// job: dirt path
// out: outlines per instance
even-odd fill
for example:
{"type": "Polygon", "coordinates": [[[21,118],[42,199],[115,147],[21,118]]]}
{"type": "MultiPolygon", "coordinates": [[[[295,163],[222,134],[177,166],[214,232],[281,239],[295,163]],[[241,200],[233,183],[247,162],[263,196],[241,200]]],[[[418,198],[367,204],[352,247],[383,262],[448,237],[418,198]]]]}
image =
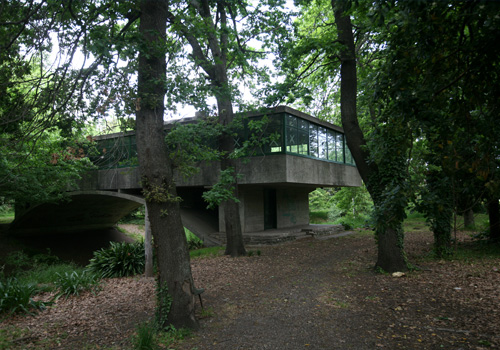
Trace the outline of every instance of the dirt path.
{"type": "MultiPolygon", "coordinates": [[[[375,273],[372,268],[376,253],[372,236],[363,233],[324,241],[307,239],[278,246],[252,248],[254,256],[235,259],[226,256],[192,260],[193,273],[197,286],[205,288],[203,296],[205,315],[201,320],[202,329],[192,337],[171,347],[178,350],[227,349],[422,349],[488,349],[500,347],[500,259],[488,259],[466,263],[432,261],[425,259],[432,237],[421,233],[409,234],[406,243],[411,260],[418,263],[423,269],[400,278],[375,273]]],[[[125,349],[137,323],[147,319],[154,313],[154,281],[135,278],[108,280],[97,297],[90,294],[59,301],[55,306],[34,317],[16,317],[3,322],[0,329],[19,329],[18,349],[125,349]]]]}

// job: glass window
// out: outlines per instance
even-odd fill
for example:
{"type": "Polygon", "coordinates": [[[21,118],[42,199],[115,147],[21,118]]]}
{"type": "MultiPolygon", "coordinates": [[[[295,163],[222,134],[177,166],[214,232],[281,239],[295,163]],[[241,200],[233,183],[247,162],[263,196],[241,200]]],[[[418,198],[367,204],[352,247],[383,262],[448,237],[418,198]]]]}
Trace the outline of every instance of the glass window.
{"type": "Polygon", "coordinates": [[[286,132],[287,136],[286,141],[286,148],[287,152],[295,153],[299,153],[298,150],[298,130],[295,128],[287,125],[286,132]]]}
{"type": "Polygon", "coordinates": [[[279,115],[275,115],[269,118],[269,122],[265,128],[264,135],[262,135],[266,138],[270,138],[270,140],[267,144],[263,146],[264,153],[278,153],[283,151],[283,134],[282,121],[283,115],[279,115]]]}
{"type": "Polygon", "coordinates": [[[309,145],[310,151],[309,155],[314,157],[318,157],[319,156],[318,137],[318,126],[313,124],[310,124],[309,131],[309,145]]]}
{"type": "Polygon", "coordinates": [[[339,162],[344,163],[344,139],[343,134],[339,133],[338,132],[336,139],[336,152],[337,156],[336,161],[339,162]]]}
{"type": "Polygon", "coordinates": [[[291,115],[287,114],[286,115],[285,117],[286,121],[286,125],[290,127],[297,128],[297,118],[291,115]]]}
{"type": "Polygon", "coordinates": [[[298,153],[302,155],[308,155],[309,153],[309,135],[308,131],[300,130],[298,132],[298,153]]]}
{"type": "Polygon", "coordinates": [[[355,163],[349,148],[348,148],[346,144],[345,146],[346,162],[347,164],[354,165],[355,163]]]}
{"type": "Polygon", "coordinates": [[[335,145],[336,139],[336,134],[334,131],[328,130],[327,137],[327,144],[328,148],[327,159],[332,161],[336,161],[336,149],[335,145]]]}
{"type": "Polygon", "coordinates": [[[328,159],[328,154],[327,137],[327,133],[326,128],[322,127],[318,127],[318,146],[319,150],[318,151],[320,160],[321,159],[328,159]]]}

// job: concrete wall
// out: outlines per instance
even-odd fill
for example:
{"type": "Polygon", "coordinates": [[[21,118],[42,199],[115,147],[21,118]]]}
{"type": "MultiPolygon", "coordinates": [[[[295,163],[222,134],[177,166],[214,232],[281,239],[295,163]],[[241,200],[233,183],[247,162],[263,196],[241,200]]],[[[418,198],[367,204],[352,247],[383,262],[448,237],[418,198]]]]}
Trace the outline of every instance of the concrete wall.
{"type": "MultiPolygon", "coordinates": [[[[312,189],[308,188],[293,186],[282,186],[276,188],[276,224],[278,229],[286,228],[301,225],[305,225],[309,224],[309,200],[308,195],[312,189]]],[[[259,232],[264,230],[264,186],[240,186],[239,190],[240,208],[240,216],[242,223],[242,228],[243,232],[259,232]]],[[[225,232],[224,222],[224,212],[220,208],[219,215],[219,228],[221,232],[225,232]]]]}
{"type": "MultiPolygon", "coordinates": [[[[264,184],[268,185],[279,184],[300,184],[312,187],[355,186],[361,186],[361,179],[356,167],[348,165],[317,160],[305,157],[279,154],[260,157],[252,157],[248,163],[240,162],[238,172],[242,174],[239,184],[244,185],[264,184]]],[[[140,188],[140,176],[138,168],[119,168],[117,169],[101,170],[89,172],[81,182],[81,190],[108,190],[140,188]]],[[[218,163],[203,163],[199,165],[201,171],[188,179],[176,174],[176,185],[181,186],[210,186],[216,183],[220,169],[218,163]]]]}
{"type": "MultiPolygon", "coordinates": [[[[277,228],[285,228],[309,223],[308,193],[318,187],[347,186],[361,186],[361,179],[356,167],[292,155],[277,154],[258,157],[252,157],[248,163],[240,162],[238,172],[244,176],[239,180],[240,212],[243,232],[258,232],[264,230],[264,188],[271,188],[276,190],[276,204],[277,208],[276,224],[277,228]]],[[[107,190],[125,192],[129,192],[140,188],[140,177],[138,168],[122,168],[118,169],[100,170],[91,172],[81,181],[80,190],[107,190]]],[[[184,178],[177,174],[176,178],[179,194],[186,199],[186,205],[192,209],[201,208],[204,204],[196,203],[194,196],[201,197],[201,193],[216,182],[219,174],[219,163],[201,163],[200,172],[189,178],[184,178]]],[[[223,209],[219,208],[218,219],[220,232],[225,232],[224,214],[223,209]]]]}
{"type": "Polygon", "coordinates": [[[277,229],[291,227],[298,225],[302,225],[309,224],[309,201],[308,196],[310,189],[289,187],[287,188],[277,188],[277,229]]]}
{"type": "Polygon", "coordinates": [[[263,186],[240,186],[239,190],[243,213],[242,218],[242,225],[244,232],[258,232],[264,230],[264,205],[263,186]]]}

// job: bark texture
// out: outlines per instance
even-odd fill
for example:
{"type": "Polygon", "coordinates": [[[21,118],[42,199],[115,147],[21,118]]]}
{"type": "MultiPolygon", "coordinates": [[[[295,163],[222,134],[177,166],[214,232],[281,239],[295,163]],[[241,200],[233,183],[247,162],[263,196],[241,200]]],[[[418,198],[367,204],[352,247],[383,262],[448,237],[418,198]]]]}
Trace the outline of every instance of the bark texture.
{"type": "Polygon", "coordinates": [[[488,210],[490,229],[490,240],[494,242],[500,242],[500,207],[498,198],[493,198],[488,203],[488,210]]]}
{"type": "Polygon", "coordinates": [[[140,32],[143,39],[143,45],[139,56],[138,89],[139,96],[136,105],[136,125],[137,145],[142,184],[158,262],[158,312],[157,317],[162,327],[172,324],[176,327],[198,328],[198,323],[195,317],[194,309],[195,305],[194,288],[186,239],[181,219],[175,184],[173,180],[173,170],[164,139],[163,123],[164,105],[164,78],[166,74],[166,55],[164,49],[167,13],[167,1],[151,0],[142,0],[141,7],[140,32]],[[167,300],[171,297],[171,303],[167,300]]]}
{"type": "MultiPolygon", "coordinates": [[[[222,203],[225,217],[225,229],[227,242],[225,252],[226,255],[230,255],[234,257],[246,255],[241,226],[241,221],[239,211],[239,203],[233,200],[228,200],[222,203]]],[[[219,140],[219,145],[220,149],[223,153],[223,157],[221,160],[221,172],[232,168],[235,181],[232,185],[234,189],[233,196],[238,199],[237,165],[234,159],[228,157],[234,150],[234,140],[230,134],[224,133],[219,140]]],[[[233,121],[234,115],[230,96],[228,92],[216,96],[218,105],[220,123],[227,125],[233,121]]],[[[220,84],[221,91],[228,90],[227,74],[224,66],[219,68],[217,75],[217,83],[220,84]]]]}

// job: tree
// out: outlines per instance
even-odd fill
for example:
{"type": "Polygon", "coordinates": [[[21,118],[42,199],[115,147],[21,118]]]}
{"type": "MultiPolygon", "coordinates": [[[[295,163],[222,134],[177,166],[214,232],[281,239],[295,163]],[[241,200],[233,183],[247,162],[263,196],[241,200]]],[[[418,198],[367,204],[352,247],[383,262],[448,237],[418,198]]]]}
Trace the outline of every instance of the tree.
{"type": "Polygon", "coordinates": [[[494,194],[498,177],[498,139],[495,135],[498,131],[498,104],[494,96],[500,91],[498,82],[499,70],[497,59],[500,50],[494,41],[499,34],[499,20],[494,14],[500,9],[499,4],[491,2],[443,2],[424,4],[417,1],[396,2],[381,2],[376,12],[390,11],[397,14],[386,23],[391,29],[384,52],[386,59],[381,66],[377,84],[386,88],[384,93],[399,97],[393,113],[399,113],[412,122],[418,137],[425,137],[428,145],[423,159],[427,165],[425,184],[420,207],[425,213],[434,233],[436,253],[440,258],[450,254],[451,232],[451,217],[462,201],[472,203],[485,193],[494,194]],[[478,194],[475,199],[470,199],[474,193],[478,194]]]}
{"type": "Polygon", "coordinates": [[[49,34],[61,22],[56,20],[64,11],[57,1],[40,2],[32,1],[2,3],[0,15],[0,190],[3,196],[15,200],[17,211],[27,206],[47,202],[52,202],[62,199],[67,188],[75,185],[81,171],[90,167],[83,150],[85,141],[81,134],[84,124],[78,117],[78,104],[71,102],[77,90],[69,84],[72,74],[66,65],[54,69],[51,65],[48,56],[51,46],[49,34]]]}
{"type": "MultiPolygon", "coordinates": [[[[67,138],[74,129],[85,124],[91,115],[97,118],[107,115],[111,106],[118,117],[126,117],[137,111],[138,146],[143,177],[144,194],[148,202],[148,212],[153,230],[159,262],[159,319],[162,327],[169,323],[177,327],[198,327],[194,312],[193,284],[184,233],[180,219],[177,199],[163,133],[164,100],[166,90],[165,49],[173,51],[178,48],[173,41],[168,42],[166,35],[166,1],[142,1],[139,6],[129,2],[103,1],[89,2],[50,0],[45,1],[28,0],[2,2],[0,13],[0,76],[4,78],[0,86],[0,109],[3,134],[18,132],[21,150],[40,146],[44,130],[59,127],[67,138]],[[54,39],[59,44],[55,58],[48,59],[54,39]],[[76,67],[75,58],[79,50],[83,55],[83,63],[76,67]],[[137,87],[134,79],[125,79],[136,71],[140,65],[137,87]],[[136,27],[141,16],[141,28],[136,27]]],[[[54,153],[54,158],[50,158],[54,166],[63,164],[67,154],[54,153]]],[[[3,144],[0,151],[9,150],[3,144]]],[[[8,141],[9,137],[2,137],[1,141],[8,141]]]]}
{"type": "Polygon", "coordinates": [[[307,4],[305,18],[299,26],[299,36],[285,67],[289,72],[288,78],[279,86],[281,95],[292,101],[298,98],[306,105],[312,100],[311,92],[324,86],[333,93],[321,100],[326,106],[325,111],[336,111],[327,104],[340,100],[342,121],[347,141],[362,177],[374,201],[376,230],[379,250],[377,265],[389,270],[402,268],[405,260],[401,225],[408,201],[416,199],[415,189],[422,188],[420,208],[426,212],[435,235],[435,250],[439,257],[448,254],[450,245],[451,217],[461,197],[469,196],[468,201],[473,202],[478,199],[470,199],[470,194],[496,193],[498,146],[497,138],[491,136],[498,132],[495,116],[498,109],[493,97],[498,94],[498,66],[495,59],[498,55],[498,46],[491,41],[498,37],[497,4],[491,2],[427,3],[416,1],[394,2],[332,1],[336,26],[333,26],[324,1],[307,4]],[[425,176],[416,183],[409,169],[419,156],[425,176]],[[331,85],[336,81],[330,75],[340,76],[340,98],[331,85]],[[425,139],[425,151],[417,153],[413,147],[425,139]],[[341,61],[340,72],[336,63],[337,57],[341,61]]]}
{"type": "Polygon", "coordinates": [[[141,14],[139,31],[142,37],[141,48],[139,55],[137,113],[136,125],[138,156],[140,165],[141,179],[156,250],[159,269],[158,284],[158,321],[161,327],[165,327],[169,324],[179,327],[197,328],[198,324],[194,312],[194,288],[186,239],[180,215],[179,202],[173,177],[173,171],[165,143],[163,122],[166,68],[166,56],[165,47],[168,42],[166,38],[167,7],[168,1],[142,0],[140,8],[141,14]]]}
{"type": "MultiPolygon", "coordinates": [[[[230,179],[226,184],[226,189],[232,190],[232,198],[224,201],[221,206],[224,213],[227,242],[225,254],[233,256],[245,255],[239,212],[237,176],[238,172],[237,163],[233,158],[234,148],[234,141],[232,135],[226,131],[234,119],[235,90],[231,83],[230,71],[240,67],[243,75],[247,71],[251,72],[256,70],[248,62],[264,54],[263,50],[254,50],[249,46],[248,41],[258,38],[261,34],[261,28],[271,24],[276,25],[279,12],[275,10],[281,6],[282,1],[268,1],[260,3],[252,10],[248,10],[249,5],[245,3],[233,3],[222,1],[211,2],[207,0],[200,1],[191,1],[185,6],[181,3],[174,2],[169,6],[168,19],[172,30],[186,41],[191,48],[191,55],[196,65],[202,69],[205,74],[205,79],[209,82],[210,90],[217,102],[218,117],[221,124],[225,127],[222,134],[219,138],[219,148],[222,154],[221,165],[221,178],[230,179]],[[267,6],[271,8],[264,17],[261,9],[267,6]],[[250,29],[243,28],[246,22],[250,24],[250,29]]],[[[278,33],[284,29],[273,28],[278,33]]]]}
{"type": "Polygon", "coordinates": [[[403,248],[403,241],[402,222],[405,217],[406,200],[404,172],[406,160],[405,159],[407,144],[404,129],[404,123],[392,120],[380,127],[376,140],[378,144],[378,154],[372,155],[373,148],[369,149],[363,133],[358,122],[356,97],[358,92],[357,85],[356,52],[351,20],[346,11],[346,4],[332,0],[332,5],[335,17],[339,41],[345,46],[340,53],[341,66],[340,70],[341,82],[341,116],[347,142],[362,178],[373,200],[375,208],[375,227],[377,239],[378,251],[377,266],[387,271],[403,271],[407,269],[406,257],[403,248]],[[402,146],[403,150],[393,152],[402,146]],[[390,148],[392,152],[387,152],[390,148]]]}

